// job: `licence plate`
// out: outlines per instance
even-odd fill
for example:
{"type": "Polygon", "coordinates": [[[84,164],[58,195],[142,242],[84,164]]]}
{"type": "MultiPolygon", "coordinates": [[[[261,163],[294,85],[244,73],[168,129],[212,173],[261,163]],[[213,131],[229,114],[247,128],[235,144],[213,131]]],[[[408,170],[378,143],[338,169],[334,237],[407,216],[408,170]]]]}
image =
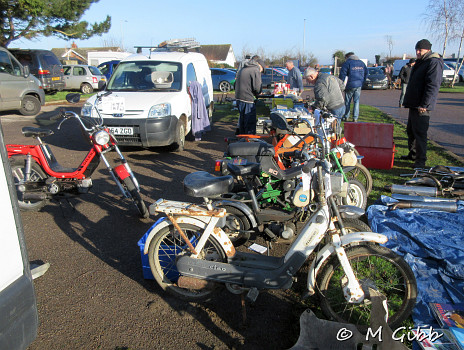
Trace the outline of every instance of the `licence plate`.
{"type": "Polygon", "coordinates": [[[117,135],[133,135],[133,128],[131,127],[108,127],[112,134],[117,135]]]}
{"type": "Polygon", "coordinates": [[[60,77],[52,77],[52,81],[55,81],[60,80],[60,77]]]}

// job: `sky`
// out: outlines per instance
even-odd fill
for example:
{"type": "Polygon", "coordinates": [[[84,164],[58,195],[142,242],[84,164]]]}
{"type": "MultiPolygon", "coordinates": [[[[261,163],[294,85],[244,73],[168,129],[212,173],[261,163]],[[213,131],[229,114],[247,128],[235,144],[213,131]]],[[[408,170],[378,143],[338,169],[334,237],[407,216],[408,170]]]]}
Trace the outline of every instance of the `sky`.
{"type": "MultiPolygon", "coordinates": [[[[375,63],[375,55],[389,56],[389,48],[386,37],[390,36],[393,42],[392,56],[408,55],[414,58],[414,46],[419,39],[428,38],[432,44],[432,50],[442,54],[442,44],[431,35],[424,20],[428,0],[391,0],[387,2],[364,0],[346,1],[342,0],[322,1],[304,0],[295,0],[291,2],[275,1],[237,0],[230,2],[203,0],[199,1],[185,0],[158,1],[154,0],[100,0],[89,8],[82,18],[90,23],[101,22],[109,15],[112,19],[112,26],[109,33],[86,40],[75,40],[76,45],[81,48],[103,46],[107,43],[122,45],[127,51],[135,52],[133,46],[145,46],[156,45],[166,40],[182,38],[193,38],[201,44],[231,44],[238,61],[246,54],[262,54],[270,56],[278,56],[285,53],[291,53],[297,57],[300,52],[315,55],[320,65],[331,64],[333,53],[337,50],[352,51],[360,58],[365,58],[375,63]]],[[[50,49],[55,48],[70,47],[72,42],[51,37],[42,37],[33,41],[17,40],[11,43],[9,47],[50,49]]],[[[448,45],[446,55],[457,53],[458,43],[448,45]]]]}

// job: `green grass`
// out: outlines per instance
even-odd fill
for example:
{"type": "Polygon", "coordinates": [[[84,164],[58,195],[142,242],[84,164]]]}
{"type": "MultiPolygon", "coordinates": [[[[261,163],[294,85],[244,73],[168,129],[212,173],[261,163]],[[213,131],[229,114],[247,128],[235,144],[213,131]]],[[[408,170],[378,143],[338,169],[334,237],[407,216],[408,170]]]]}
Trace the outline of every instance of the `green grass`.
{"type": "Polygon", "coordinates": [[[454,85],[454,87],[447,87],[443,86],[440,88],[440,92],[449,93],[464,93],[464,82],[462,82],[454,85]]]}
{"type": "MultiPolygon", "coordinates": [[[[78,92],[76,91],[61,91],[54,94],[52,95],[46,94],[45,99],[46,103],[49,102],[61,101],[65,101],[66,99],[65,100],[66,95],[73,92],[78,92]]],[[[90,94],[81,94],[81,100],[85,100],[86,99],[93,95],[94,93],[90,94]]]]}

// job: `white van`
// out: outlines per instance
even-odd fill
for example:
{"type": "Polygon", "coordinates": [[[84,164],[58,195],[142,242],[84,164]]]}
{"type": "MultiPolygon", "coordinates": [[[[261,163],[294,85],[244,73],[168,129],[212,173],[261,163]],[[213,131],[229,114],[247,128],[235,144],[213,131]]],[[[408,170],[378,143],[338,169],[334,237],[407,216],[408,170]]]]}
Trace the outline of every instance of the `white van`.
{"type": "MultiPolygon", "coordinates": [[[[206,59],[202,54],[194,52],[182,52],[154,51],[148,56],[138,54],[130,56],[121,61],[112,75],[104,91],[112,93],[103,97],[99,109],[104,119],[104,124],[108,126],[122,146],[137,146],[148,147],[172,145],[174,150],[183,151],[186,134],[190,133],[192,109],[188,88],[191,81],[197,81],[201,84],[203,95],[210,119],[213,111],[213,90],[210,70],[206,59]]],[[[84,117],[97,117],[91,107],[96,97],[92,96],[83,107],[81,112],[84,117]]]]}
{"type": "MultiPolygon", "coordinates": [[[[451,82],[454,76],[454,69],[449,66],[448,66],[445,61],[443,69],[443,83],[447,84],[451,82]]],[[[393,79],[397,79],[402,68],[404,66],[409,62],[409,58],[404,60],[395,60],[393,64],[394,69],[393,72],[393,79]]]]}

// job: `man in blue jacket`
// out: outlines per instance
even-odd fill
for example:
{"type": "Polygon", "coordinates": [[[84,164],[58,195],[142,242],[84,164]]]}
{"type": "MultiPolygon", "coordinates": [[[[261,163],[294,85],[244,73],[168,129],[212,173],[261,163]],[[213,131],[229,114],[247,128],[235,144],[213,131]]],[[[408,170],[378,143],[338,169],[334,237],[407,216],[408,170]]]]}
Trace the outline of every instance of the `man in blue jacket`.
{"type": "Polygon", "coordinates": [[[401,159],[406,160],[414,160],[414,168],[425,168],[427,145],[427,134],[429,126],[430,114],[436,105],[438,94],[443,78],[443,60],[440,55],[431,51],[432,44],[426,39],[422,39],[416,43],[415,49],[417,58],[411,72],[403,103],[404,107],[409,108],[408,121],[407,125],[408,145],[409,152],[407,156],[402,156],[401,159]]]}
{"type": "Polygon", "coordinates": [[[346,62],[341,67],[339,78],[345,83],[345,114],[342,120],[349,120],[351,100],[353,100],[353,121],[356,122],[359,116],[359,101],[362,87],[368,75],[368,71],[366,65],[352,52],[350,52],[345,55],[346,62]]]}
{"type": "Polygon", "coordinates": [[[286,63],[286,67],[288,71],[288,74],[286,79],[288,84],[290,85],[290,89],[292,89],[296,88],[300,91],[297,93],[301,94],[303,91],[303,84],[301,71],[295,66],[293,61],[287,61],[286,63]]]}

